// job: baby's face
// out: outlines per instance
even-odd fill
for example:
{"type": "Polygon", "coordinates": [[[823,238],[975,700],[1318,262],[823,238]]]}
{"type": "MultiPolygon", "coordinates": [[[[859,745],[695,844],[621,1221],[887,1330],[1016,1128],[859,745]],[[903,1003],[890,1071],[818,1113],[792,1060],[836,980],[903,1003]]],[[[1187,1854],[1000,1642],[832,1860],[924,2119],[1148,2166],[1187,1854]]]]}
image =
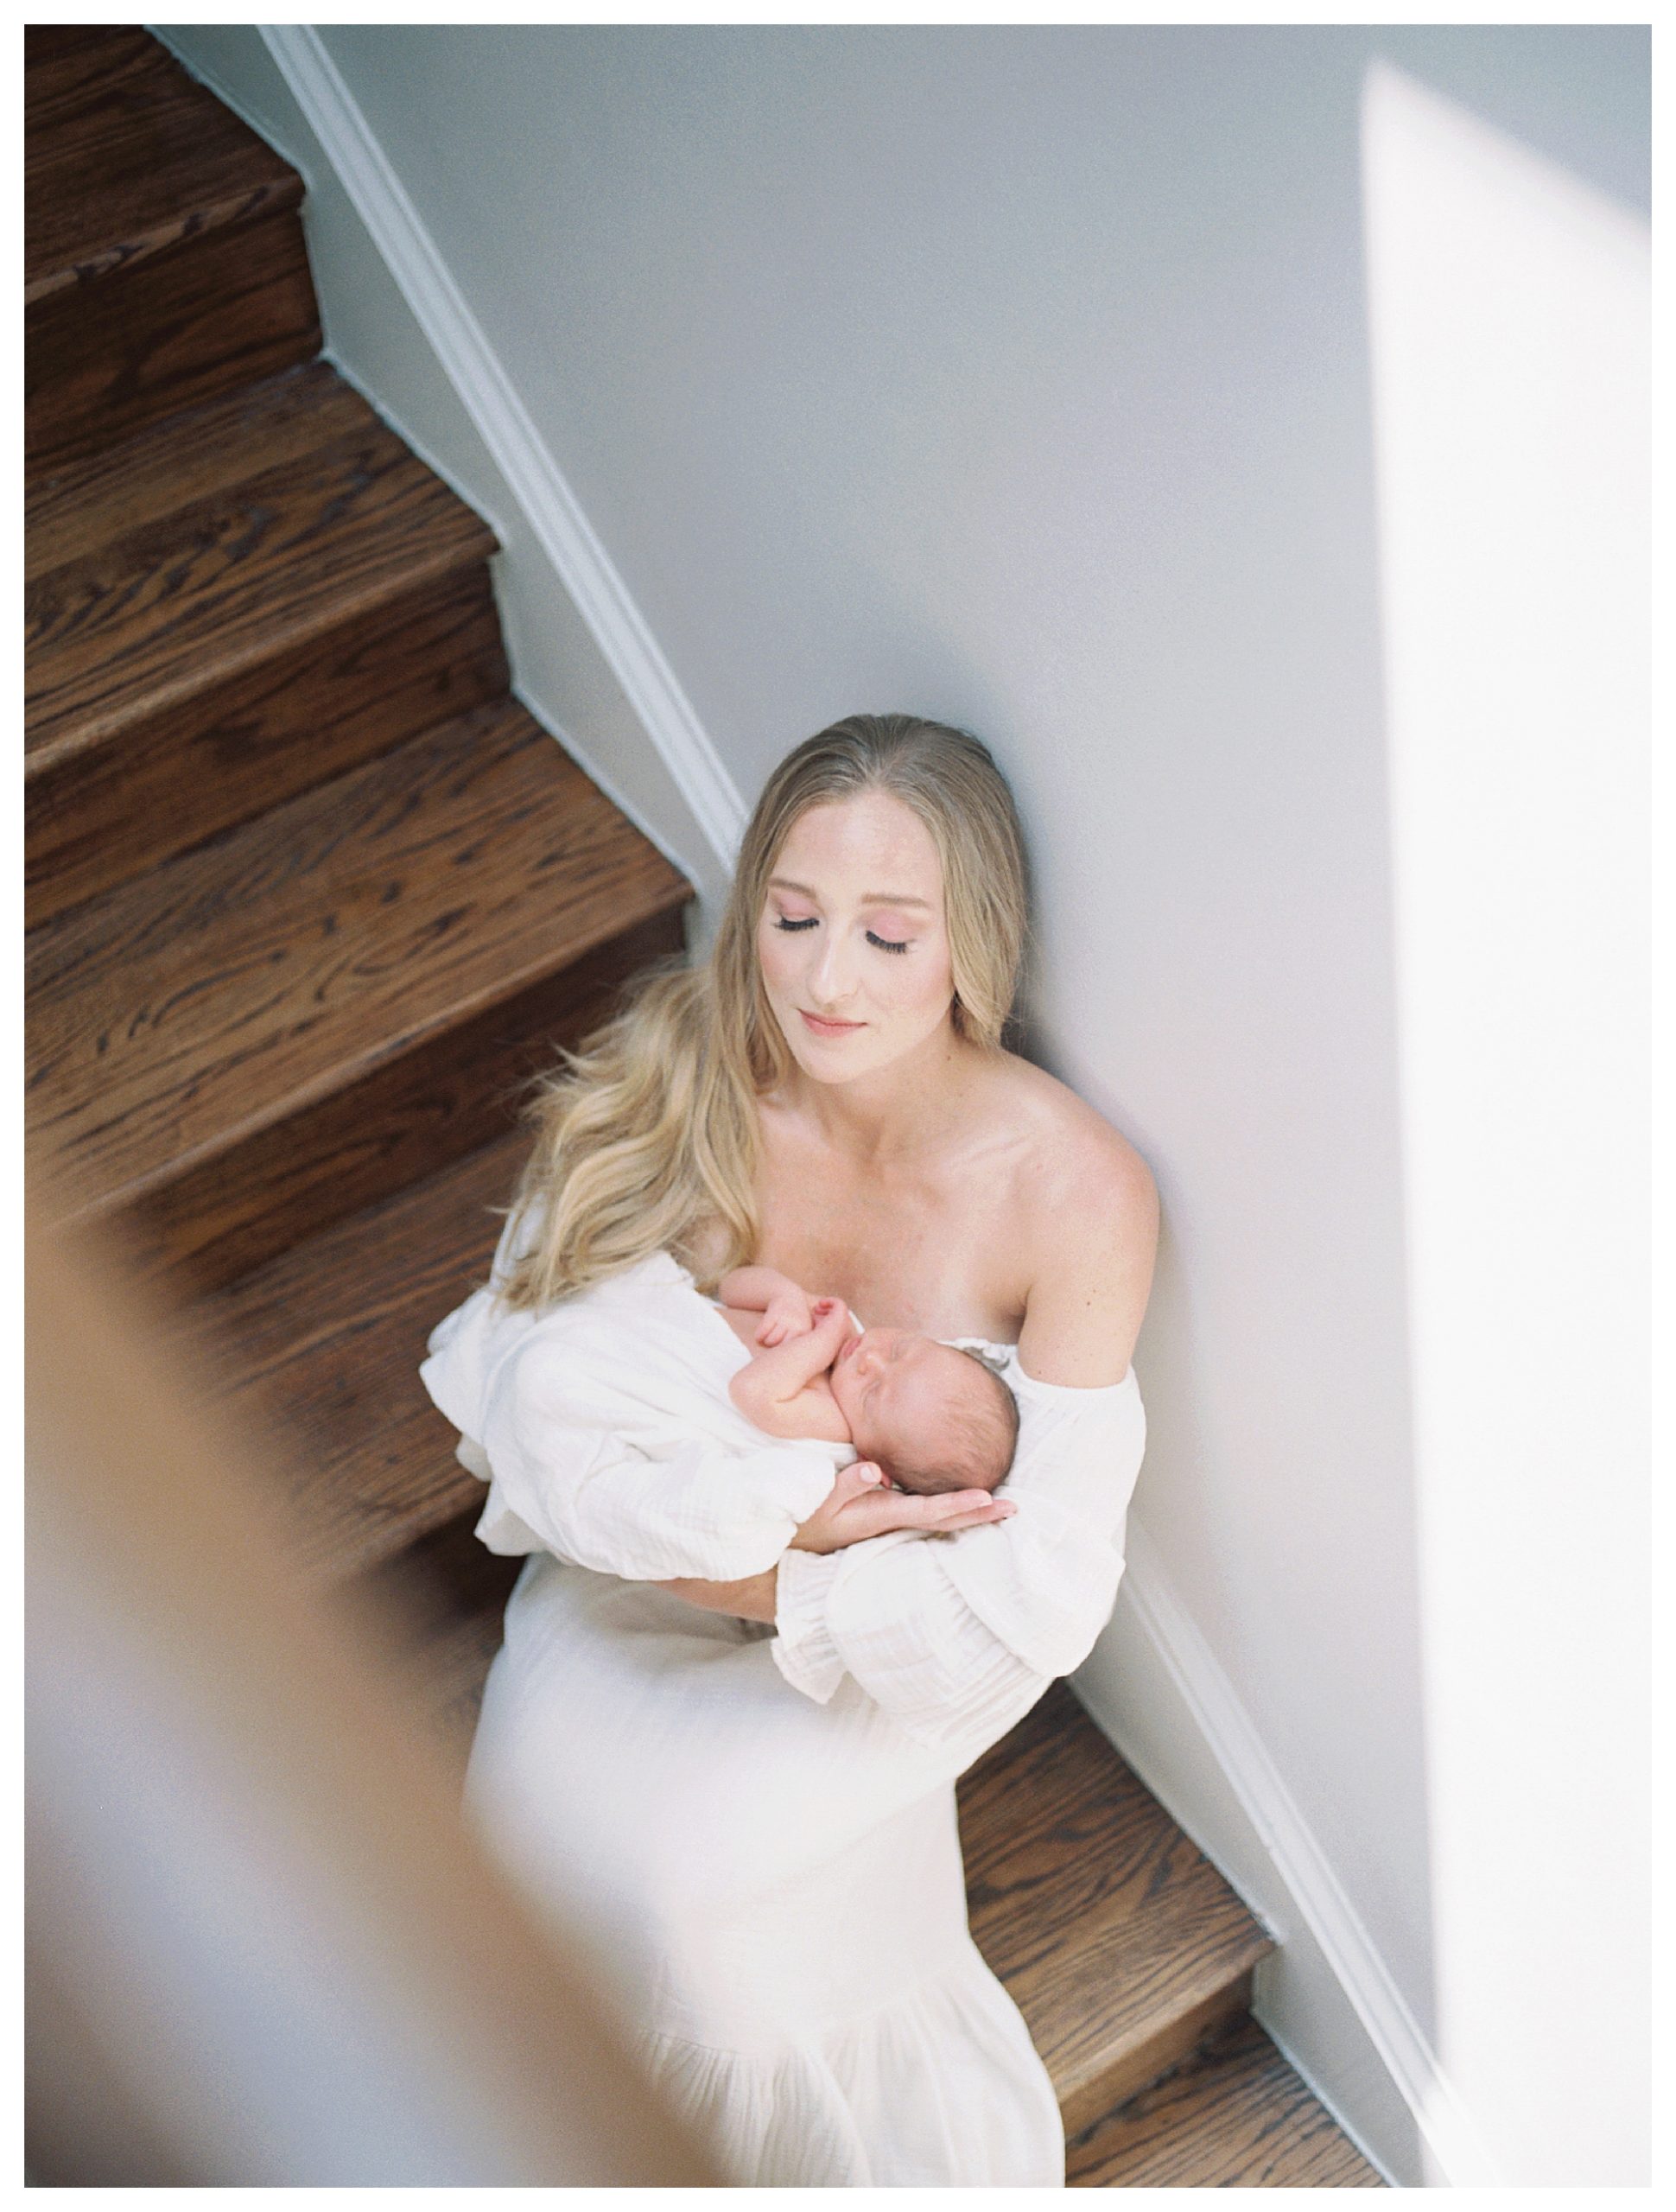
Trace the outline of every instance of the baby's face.
{"type": "Polygon", "coordinates": [[[943,1442],[951,1405],[967,1403],[973,1388],[981,1386],[967,1356],[930,1338],[899,1329],[876,1328],[848,1339],[837,1356],[829,1375],[830,1387],[858,1452],[863,1459],[903,1457],[917,1459],[935,1459],[943,1442]]]}

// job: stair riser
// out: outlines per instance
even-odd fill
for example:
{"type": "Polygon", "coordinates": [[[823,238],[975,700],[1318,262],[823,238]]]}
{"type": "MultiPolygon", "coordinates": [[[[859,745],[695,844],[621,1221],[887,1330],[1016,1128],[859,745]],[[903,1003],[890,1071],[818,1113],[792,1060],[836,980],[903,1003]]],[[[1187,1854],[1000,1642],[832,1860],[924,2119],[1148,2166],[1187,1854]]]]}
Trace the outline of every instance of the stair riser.
{"type": "Polygon", "coordinates": [[[1248,1971],[1234,1982],[1166,2023],[1095,2074],[1060,2092],[1061,2110],[1068,2139],[1093,2126],[1117,2104],[1146,2088],[1185,2059],[1209,2033],[1239,2018],[1249,2010],[1254,1977],[1248,1971]]]}
{"type": "Polygon", "coordinates": [[[28,925],[34,925],[452,716],[505,693],[508,674],[488,569],[482,564],[426,582],[232,678],[43,767],[26,783],[28,925]]]}
{"type": "Polygon", "coordinates": [[[109,447],[162,416],[312,359],[321,344],[318,314],[298,217],[289,211],[187,238],[161,253],[51,295],[26,315],[26,450],[31,467],[51,466],[109,447]]]}
{"type": "Polygon", "coordinates": [[[655,958],[680,950],[683,930],[678,910],[655,917],[553,976],[390,1058],[366,1076],[270,1122],[124,1208],[98,1208],[92,1217],[120,1227],[140,1268],[192,1291],[223,1287],[300,1240],[405,1187],[507,1131],[531,1076],[553,1065],[557,1047],[573,1046],[606,1017],[623,983],[655,958]]]}

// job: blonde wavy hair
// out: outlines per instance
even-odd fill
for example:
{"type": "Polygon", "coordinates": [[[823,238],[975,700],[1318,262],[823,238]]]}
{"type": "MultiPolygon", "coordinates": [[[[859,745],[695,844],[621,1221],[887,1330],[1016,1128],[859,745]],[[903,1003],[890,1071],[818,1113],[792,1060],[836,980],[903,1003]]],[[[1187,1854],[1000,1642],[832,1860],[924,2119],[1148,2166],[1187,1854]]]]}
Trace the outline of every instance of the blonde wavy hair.
{"type": "Polygon", "coordinates": [[[641,980],[623,1011],[543,1078],[524,1112],[536,1140],[511,1204],[515,1256],[499,1281],[500,1297],[512,1308],[536,1310],[664,1249],[690,1266],[697,1235],[725,1231],[725,1257],[704,1276],[708,1285],[753,1256],[757,1245],[758,1097],[784,1077],[791,1058],[763,988],[756,939],[768,883],[790,828],[807,809],[878,791],[900,800],[927,828],[941,861],[954,986],[951,1020],[959,1033],[986,1050],[999,1050],[1016,991],[1026,930],[1027,897],[1022,841],[1012,793],[985,746],[960,728],[901,714],[848,716],[798,746],[771,773],[751,818],[709,959],[701,965],[666,964],[641,980]]]}

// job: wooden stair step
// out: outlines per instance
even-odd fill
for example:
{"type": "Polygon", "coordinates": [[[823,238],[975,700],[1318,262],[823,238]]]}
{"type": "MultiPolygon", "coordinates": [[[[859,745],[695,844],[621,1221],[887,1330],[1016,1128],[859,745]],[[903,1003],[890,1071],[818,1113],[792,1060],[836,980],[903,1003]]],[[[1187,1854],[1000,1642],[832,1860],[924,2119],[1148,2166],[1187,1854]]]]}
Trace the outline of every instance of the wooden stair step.
{"type": "Polygon", "coordinates": [[[1165,2078],[1105,2115],[1067,2144],[1067,2180],[1070,2186],[1125,2188],[1384,2187],[1383,2181],[1254,2021],[1247,2017],[1206,2042],[1165,2078]]]}
{"type": "Polygon", "coordinates": [[[26,35],[26,448],[32,467],[104,448],[158,417],[310,359],[320,350],[320,323],[298,212],[302,184],[293,170],[136,27],[32,27],[26,35]]]}
{"type": "Polygon", "coordinates": [[[98,455],[72,461],[32,477],[25,486],[25,559],[27,581],[98,550],[111,541],[341,437],[372,428],[378,419],[366,401],[324,359],[287,370],[152,425],[98,455]]]}
{"type": "Polygon", "coordinates": [[[482,1505],[483,1487],[454,1457],[455,1432],[432,1406],[416,1375],[435,1325],[486,1279],[507,1206],[530,1141],[522,1129],[454,1163],[409,1191],[317,1234],[192,1310],[213,1365],[229,1376],[233,1408],[271,1436],[289,1471],[300,1557],[310,1573],[332,1580],[365,1572],[482,1505]]]}
{"type": "Polygon", "coordinates": [[[1254,1967],[1273,1944],[1240,1899],[1130,1771],[1062,1683],[961,1782],[960,1803],[974,1938],[1022,2012],[1058,2092],[1069,2133],[1079,2130],[1184,2056],[1215,2024],[1245,2011],[1254,1967]]]}
{"type": "Polygon", "coordinates": [[[474,709],[35,930],[26,951],[31,1161],[59,1211],[76,1219],[127,1217],[136,1263],[212,1284],[258,1265],[299,1236],[375,1201],[505,1129],[511,1090],[582,1021],[593,1021],[632,968],[679,947],[687,884],[519,706],[509,701],[474,709]]]}
{"type": "Polygon", "coordinates": [[[135,27],[115,27],[93,38],[66,38],[60,27],[35,27],[25,31],[26,147],[25,305],[124,268],[206,231],[300,204],[302,181],[289,164],[170,57],[156,41],[135,27]]]}
{"type": "Polygon", "coordinates": [[[489,1553],[472,1533],[475,1513],[438,1530],[378,1571],[342,1587],[343,1600],[371,1619],[405,1675],[417,1726],[456,1758],[462,1770],[468,1755],[487,1674],[504,1638],[505,1605],[524,1561],[489,1553]]]}
{"type": "MultiPolygon", "coordinates": [[[[93,743],[340,621],[347,612],[399,594],[411,575],[486,560],[496,548],[488,527],[363,405],[318,377],[287,381],[288,407],[248,406],[243,424],[251,442],[223,439],[216,483],[194,498],[131,526],[121,454],[111,471],[79,472],[81,495],[73,521],[61,499],[52,518],[66,536],[78,530],[84,549],[32,578],[27,607],[26,756],[31,762],[93,743]],[[277,431],[281,451],[264,451],[263,433],[277,431]],[[319,420],[320,439],[308,438],[310,413],[319,420]]],[[[189,416],[153,432],[144,454],[154,483],[171,454],[204,447],[200,420],[189,416]]]]}
{"type": "Polygon", "coordinates": [[[505,665],[486,565],[493,535],[328,369],[304,371],[150,430],[111,456],[110,467],[70,468],[39,489],[32,517],[41,538],[64,556],[39,569],[26,589],[26,788],[31,918],[35,922],[505,689],[505,665]]]}

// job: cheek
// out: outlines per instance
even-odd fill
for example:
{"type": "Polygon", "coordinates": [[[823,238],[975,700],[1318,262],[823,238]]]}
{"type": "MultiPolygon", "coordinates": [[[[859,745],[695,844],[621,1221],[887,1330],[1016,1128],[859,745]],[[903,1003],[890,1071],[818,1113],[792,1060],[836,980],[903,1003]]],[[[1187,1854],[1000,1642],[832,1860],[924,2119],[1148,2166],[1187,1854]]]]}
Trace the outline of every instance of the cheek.
{"type": "Polygon", "coordinates": [[[904,957],[892,961],[892,970],[902,969],[899,979],[893,971],[886,980],[891,1003],[905,1016],[932,1018],[946,1009],[954,995],[950,964],[945,950],[940,957],[904,957]]]}
{"type": "Polygon", "coordinates": [[[758,935],[758,957],[764,980],[770,991],[783,990],[798,971],[800,940],[797,935],[765,926],[758,935]]]}

